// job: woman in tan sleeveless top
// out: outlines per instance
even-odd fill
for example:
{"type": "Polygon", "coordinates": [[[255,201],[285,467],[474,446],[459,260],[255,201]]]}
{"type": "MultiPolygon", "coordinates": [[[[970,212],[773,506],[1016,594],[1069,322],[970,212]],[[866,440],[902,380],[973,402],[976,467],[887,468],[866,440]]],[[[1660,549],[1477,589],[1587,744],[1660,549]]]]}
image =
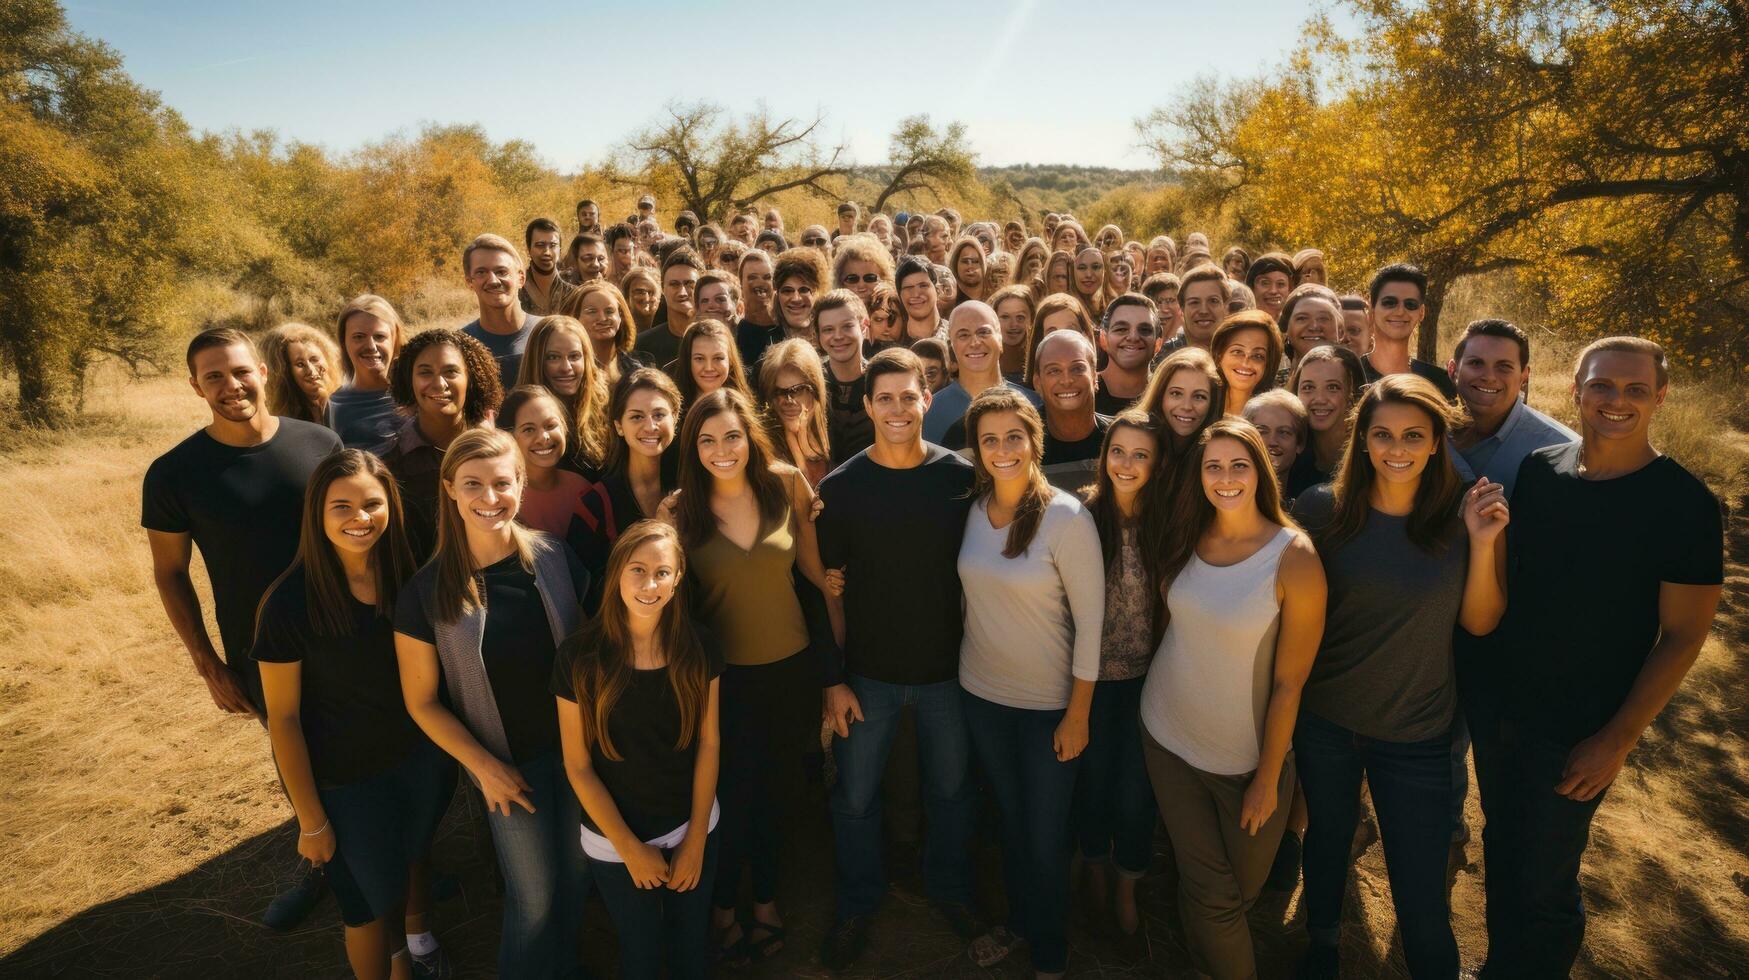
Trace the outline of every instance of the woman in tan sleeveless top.
{"type": "Polygon", "coordinates": [[[800,755],[819,730],[822,671],[796,589],[797,570],[823,592],[826,579],[809,518],[814,495],[798,469],[776,460],[755,408],[743,393],[723,387],[685,408],[678,490],[663,503],[660,517],[677,525],[685,549],[698,615],[722,651],[726,666],[721,681],[722,768],[719,783],[721,849],[713,902],[720,954],[726,960],[765,959],[781,950],[785,930],[776,906],[777,856],[781,843],[780,822],[801,773],[800,755]],[[743,865],[751,866],[754,920],[744,926],[734,921],[743,865]]]}

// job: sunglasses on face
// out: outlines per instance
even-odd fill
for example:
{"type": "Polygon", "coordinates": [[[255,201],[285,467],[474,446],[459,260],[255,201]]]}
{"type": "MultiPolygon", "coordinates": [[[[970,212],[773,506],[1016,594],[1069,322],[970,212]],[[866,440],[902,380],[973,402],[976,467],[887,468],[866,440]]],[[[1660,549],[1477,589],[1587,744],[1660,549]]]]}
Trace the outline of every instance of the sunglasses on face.
{"type": "Polygon", "coordinates": [[[807,399],[813,398],[814,394],[813,387],[807,382],[790,387],[778,389],[774,392],[774,400],[798,402],[807,399]]]}
{"type": "Polygon", "coordinates": [[[1394,296],[1387,296],[1380,299],[1378,305],[1384,309],[1394,309],[1400,304],[1407,311],[1414,312],[1422,307],[1424,301],[1414,298],[1407,298],[1400,300],[1394,296]]]}
{"type": "Polygon", "coordinates": [[[814,247],[824,246],[826,243],[826,239],[820,238],[808,238],[803,240],[802,244],[805,246],[814,247]]]}
{"type": "Polygon", "coordinates": [[[860,276],[853,274],[847,274],[841,277],[841,285],[849,286],[857,283],[874,284],[880,281],[880,276],[875,273],[868,273],[860,276]]]}

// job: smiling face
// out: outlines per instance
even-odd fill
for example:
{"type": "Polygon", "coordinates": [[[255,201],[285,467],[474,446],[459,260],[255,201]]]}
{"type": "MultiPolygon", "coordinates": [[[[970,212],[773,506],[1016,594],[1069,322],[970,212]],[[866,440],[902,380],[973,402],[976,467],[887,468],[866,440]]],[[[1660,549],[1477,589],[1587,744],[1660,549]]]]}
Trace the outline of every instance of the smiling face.
{"type": "Polygon", "coordinates": [[[1247,414],[1261,435],[1279,481],[1285,481],[1286,475],[1302,449],[1299,421],[1291,412],[1279,407],[1267,406],[1259,408],[1247,408],[1247,414]]]}
{"type": "Polygon", "coordinates": [[[594,204],[588,204],[579,207],[576,212],[580,229],[593,229],[599,225],[599,207],[594,204]]]}
{"type": "Polygon", "coordinates": [[[1287,340],[1295,352],[1302,354],[1316,346],[1336,343],[1341,335],[1342,321],[1341,310],[1327,299],[1319,296],[1302,296],[1295,304],[1287,324],[1288,332],[1287,340]]]}
{"type": "Polygon", "coordinates": [[[394,332],[391,326],[372,314],[365,312],[355,312],[348,316],[343,326],[343,344],[356,382],[376,387],[387,385],[390,364],[394,351],[394,332]]]}
{"type": "Polygon", "coordinates": [[[873,422],[877,438],[895,448],[909,446],[921,441],[923,419],[931,402],[930,394],[921,388],[915,375],[909,372],[890,372],[881,374],[873,379],[864,400],[864,407],[873,422]]]}
{"type": "Polygon", "coordinates": [[[1031,321],[1027,303],[1022,299],[1015,297],[1008,297],[995,306],[997,314],[1002,342],[1005,348],[1017,348],[1025,344],[1031,327],[1031,321]]]}
{"type": "Polygon", "coordinates": [[[572,329],[555,329],[547,338],[541,364],[542,376],[546,385],[557,394],[567,397],[574,396],[582,385],[589,355],[584,346],[583,339],[572,329]]]}
{"type": "Polygon", "coordinates": [[[1248,447],[1241,440],[1226,436],[1211,438],[1204,448],[1199,472],[1201,483],[1206,499],[1219,511],[1239,511],[1254,506],[1260,473],[1248,447]]]}
{"type": "Polygon", "coordinates": [[[583,325],[593,343],[610,344],[617,340],[622,325],[620,307],[611,295],[604,291],[596,290],[582,296],[576,317],[583,325]]]}
{"type": "Polygon", "coordinates": [[[653,537],[633,550],[619,576],[619,593],[631,621],[650,622],[659,619],[663,610],[674,597],[679,580],[680,557],[675,542],[667,537],[653,537]]]}
{"type": "Polygon", "coordinates": [[[951,320],[949,339],[962,373],[980,378],[986,378],[996,370],[1001,348],[1000,327],[983,310],[967,309],[951,320]]]}
{"type": "Polygon", "coordinates": [[[1105,261],[1097,249],[1087,248],[1076,255],[1073,268],[1074,283],[1078,292],[1086,296],[1091,296],[1098,292],[1105,279],[1105,261]]]}
{"type": "Polygon", "coordinates": [[[1657,386],[1656,366],[1651,355],[1627,351],[1604,350],[1591,353],[1584,361],[1575,381],[1574,394],[1582,431],[1588,435],[1611,440],[1646,441],[1653,415],[1663,402],[1668,389],[1657,386]]]}
{"type": "Polygon", "coordinates": [[[1110,361],[1123,371],[1145,370],[1159,346],[1159,334],[1149,316],[1146,308],[1138,304],[1127,304],[1109,311],[1107,323],[1101,339],[1110,361]]]}
{"type": "Polygon", "coordinates": [[[529,471],[546,471],[558,466],[565,454],[565,425],[559,404],[551,397],[536,397],[528,400],[520,407],[514,420],[512,434],[522,455],[525,467],[529,471]]]}
{"type": "Polygon", "coordinates": [[[1028,478],[1031,464],[1035,455],[1031,436],[1020,415],[1010,410],[984,413],[977,421],[976,443],[978,464],[991,479],[999,483],[1012,480],[1024,480],[1028,478]]]}
{"type": "Polygon", "coordinates": [[[1320,360],[1301,364],[1297,389],[1293,392],[1307,409],[1310,429],[1316,433],[1326,432],[1335,427],[1345,426],[1351,405],[1350,392],[1346,369],[1338,362],[1330,360],[1320,360]]]}
{"type": "Polygon", "coordinates": [[[310,399],[326,398],[327,382],[330,366],[321,347],[315,343],[292,342],[286,347],[286,357],[293,378],[304,395],[310,399]]]}
{"type": "Polygon", "coordinates": [[[659,458],[672,442],[675,434],[674,407],[665,394],[651,389],[639,389],[628,396],[623,414],[613,422],[615,431],[627,444],[630,451],[646,457],[659,458]]]}
{"type": "Polygon", "coordinates": [[[749,437],[745,426],[737,413],[728,411],[718,413],[703,421],[699,430],[695,447],[700,462],[715,479],[731,479],[743,474],[750,456],[749,437]]]}
{"type": "Polygon", "coordinates": [[[700,398],[722,387],[729,379],[729,345],[720,337],[702,336],[692,339],[692,355],[687,360],[687,367],[692,373],[692,383],[698,387],[698,394],[700,398]]]}
{"type": "Polygon", "coordinates": [[[1413,484],[1419,480],[1436,451],[1434,420],[1418,406],[1399,403],[1383,403],[1374,408],[1369,425],[1363,434],[1365,450],[1378,479],[1399,484],[1413,484]]]}
{"type": "Polygon", "coordinates": [[[1398,343],[1407,343],[1424,316],[1426,311],[1420,289],[1414,283],[1398,281],[1384,284],[1377,299],[1372,305],[1371,324],[1377,334],[1398,343]]]}
{"type": "Polygon", "coordinates": [[[1258,276],[1252,288],[1258,308],[1266,312],[1273,318],[1278,318],[1292,287],[1291,277],[1287,272],[1271,271],[1258,276]]]}
{"type": "Polygon", "coordinates": [[[483,532],[498,533],[508,528],[519,510],[522,482],[518,474],[516,457],[504,455],[470,460],[457,467],[453,481],[444,483],[445,491],[458,509],[466,527],[483,532]]]}
{"type": "Polygon", "coordinates": [[[1234,331],[1226,337],[1218,354],[1220,369],[1229,389],[1236,394],[1248,397],[1263,380],[1269,354],[1269,336],[1264,330],[1247,328],[1234,331]]]}
{"type": "Polygon", "coordinates": [[[1095,356],[1088,343],[1076,341],[1077,334],[1057,333],[1043,341],[1038,349],[1034,377],[1038,392],[1043,399],[1047,415],[1070,416],[1092,414],[1095,392],[1095,356]]]}
{"type": "Polygon", "coordinates": [[[459,350],[447,343],[439,343],[423,349],[414,361],[412,380],[416,409],[421,416],[434,419],[452,420],[462,415],[469,386],[466,365],[459,350]]]}
{"type": "Polygon", "coordinates": [[[785,321],[790,324],[799,326],[804,325],[811,319],[816,289],[807,280],[797,276],[791,276],[777,286],[777,302],[783,311],[785,321]]]}
{"type": "Polygon", "coordinates": [[[880,279],[880,270],[874,262],[860,259],[846,259],[840,274],[840,285],[856,294],[866,307],[871,303],[874,290],[880,279]]]}
{"type": "Polygon", "coordinates": [[[1227,314],[1226,301],[1222,298],[1220,284],[1207,280],[1199,280],[1183,286],[1180,297],[1184,318],[1183,330],[1189,343],[1193,346],[1207,348],[1219,323],[1227,314]]]}
{"type": "Polygon", "coordinates": [[[1461,399],[1472,418],[1486,425],[1505,417],[1517,400],[1528,378],[1528,373],[1520,362],[1520,350],[1515,339],[1475,334],[1464,343],[1462,356],[1450,365],[1450,372],[1461,399]]]}
{"type": "Polygon", "coordinates": [[[727,324],[733,323],[739,312],[735,307],[727,283],[714,281],[707,285],[696,289],[698,313],[701,318],[717,319],[727,324]]]}
{"type": "Polygon", "coordinates": [[[510,253],[489,248],[479,248],[472,252],[466,272],[469,286],[474,293],[481,310],[507,310],[517,302],[517,293],[524,283],[524,274],[515,257],[510,253]]]}
{"type": "Polygon", "coordinates": [[[1208,414],[1214,392],[1209,379],[1199,370],[1181,367],[1167,381],[1162,392],[1159,410],[1174,433],[1182,438],[1194,433],[1208,414]]]}
{"type": "Polygon", "coordinates": [[[866,333],[866,322],[850,307],[839,307],[820,313],[817,322],[817,341],[832,363],[843,366],[855,365],[861,360],[863,343],[866,333]]]}
{"type": "Polygon", "coordinates": [[[663,294],[671,314],[678,314],[684,318],[690,318],[695,310],[695,289],[699,274],[697,269],[681,264],[677,264],[662,273],[663,281],[663,294]]]}
{"type": "Polygon", "coordinates": [[[926,271],[917,271],[906,275],[899,287],[901,302],[904,307],[908,319],[919,322],[929,322],[934,320],[937,315],[937,300],[934,282],[930,273],[926,271]]]}
{"type": "Polygon", "coordinates": [[[628,303],[634,312],[647,317],[653,315],[658,306],[658,291],[646,281],[641,279],[632,283],[627,297],[628,303]]]}
{"type": "Polygon", "coordinates": [[[1111,435],[1109,444],[1103,460],[1105,471],[1120,504],[1135,500],[1152,476],[1158,449],[1156,438],[1148,432],[1130,425],[1120,425],[1111,435]]]}
{"type": "Polygon", "coordinates": [[[386,532],[389,516],[387,492],[380,481],[366,472],[336,478],[327,488],[323,506],[323,530],[326,538],[335,551],[362,555],[368,553],[386,532]]]}
{"type": "Polygon", "coordinates": [[[768,316],[771,311],[774,294],[774,286],[772,280],[773,270],[769,259],[761,253],[757,258],[750,257],[741,262],[740,275],[743,295],[752,306],[763,314],[768,316]]]}

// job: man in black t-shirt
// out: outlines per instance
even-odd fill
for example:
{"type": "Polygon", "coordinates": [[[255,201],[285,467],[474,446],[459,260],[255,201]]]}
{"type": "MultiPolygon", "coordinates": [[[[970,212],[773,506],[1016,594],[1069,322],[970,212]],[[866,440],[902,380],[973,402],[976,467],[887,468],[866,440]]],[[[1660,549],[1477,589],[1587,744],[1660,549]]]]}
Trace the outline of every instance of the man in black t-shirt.
{"type": "MultiPolygon", "coordinates": [[[[305,486],[319,461],[343,447],[337,434],[321,426],[268,414],[264,400],[267,370],[249,337],[233,329],[211,329],[196,336],[186,351],[191,385],[211,408],[211,423],[153,462],[144,475],[141,525],[148,530],[155,583],[170,621],[215,704],[224,711],[264,718],[258,667],[249,655],[257,604],[272,581],[292,562],[298,548],[305,486]],[[190,573],[192,550],[199,547],[214,596],[223,660],[206,629],[190,573]]],[[[274,928],[290,928],[300,921],[321,894],[321,876],[312,870],[270,905],[265,920],[274,928]]]]}
{"type": "Polygon", "coordinates": [[[873,423],[863,405],[867,393],[863,348],[867,333],[867,313],[862,301],[849,289],[834,289],[826,293],[816,302],[813,314],[814,341],[825,353],[826,406],[832,464],[839,465],[869,447],[874,441],[873,423]]]}
{"type": "Polygon", "coordinates": [[[881,782],[902,708],[913,704],[922,763],[929,860],[923,872],[929,896],[957,933],[970,940],[980,931],[971,909],[970,839],[975,813],[968,778],[970,751],[958,683],[958,660],[963,628],[957,558],[970,504],[971,466],[956,454],[922,440],[922,422],[931,401],[920,360],[908,350],[893,348],[878,353],[867,365],[865,409],[874,426],[875,442],[820,482],[823,509],[817,521],[822,561],[845,576],[843,674],[826,678],[827,716],[837,736],[833,750],[839,776],[832,798],[838,883],[836,922],[821,948],[821,962],[832,969],[844,969],[866,949],[868,920],[883,895],[881,782]]]}
{"type": "Polygon", "coordinates": [[[1510,606],[1492,644],[1469,662],[1460,659],[1460,687],[1472,735],[1483,814],[1489,960],[1481,976],[1567,976],[1582,945],[1584,922],[1578,873],[1595,811],[1641,735],[1673,695],[1702,648],[1723,589],[1723,537],[1720,504],[1705,485],[1649,443],[1649,426],[1668,389],[1663,349],[1648,341],[1623,337],[1596,341],[1578,359],[1573,386],[1583,441],[1537,449],[1518,468],[1508,542],[1510,606]]]}
{"type": "Polygon", "coordinates": [[[1389,374],[1412,373],[1433,383],[1448,400],[1456,400],[1456,388],[1449,374],[1441,366],[1416,359],[1410,355],[1410,345],[1426,314],[1427,276],[1416,266],[1400,263],[1384,267],[1376,273],[1370,285],[1371,306],[1369,315],[1374,337],[1374,347],[1363,359],[1366,383],[1370,384],[1389,374]]]}
{"type": "Polygon", "coordinates": [[[1042,469],[1050,484],[1072,494],[1094,481],[1104,435],[1112,419],[1095,411],[1096,378],[1094,345],[1087,338],[1072,330],[1057,330],[1046,336],[1036,351],[1033,377],[1043,401],[1044,443],[1042,469]]]}

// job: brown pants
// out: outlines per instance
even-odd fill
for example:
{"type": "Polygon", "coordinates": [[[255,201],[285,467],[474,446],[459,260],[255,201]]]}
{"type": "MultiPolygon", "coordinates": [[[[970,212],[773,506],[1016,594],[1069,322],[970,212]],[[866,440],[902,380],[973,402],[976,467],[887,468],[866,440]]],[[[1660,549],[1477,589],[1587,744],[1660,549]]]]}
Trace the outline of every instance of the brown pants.
{"type": "Polygon", "coordinates": [[[1256,976],[1254,949],[1246,915],[1263,887],[1288,820],[1296,780],[1291,751],[1278,778],[1276,809],[1255,837],[1240,828],[1243,798],[1252,776],[1222,776],[1201,771],[1158,744],[1144,728],[1142,735],[1146,767],[1171,841],[1178,871],[1181,914],[1194,961],[1199,969],[1215,978],[1245,980],[1256,976]]]}

